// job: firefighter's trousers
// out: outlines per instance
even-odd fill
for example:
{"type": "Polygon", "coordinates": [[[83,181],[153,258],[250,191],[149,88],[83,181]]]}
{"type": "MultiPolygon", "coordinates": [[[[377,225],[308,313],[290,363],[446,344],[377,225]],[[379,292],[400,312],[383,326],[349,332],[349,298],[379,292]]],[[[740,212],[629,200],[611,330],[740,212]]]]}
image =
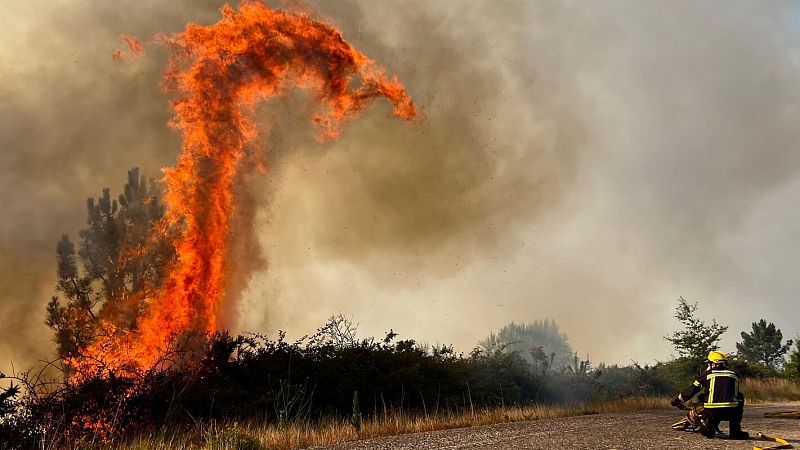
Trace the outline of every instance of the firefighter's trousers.
{"type": "Polygon", "coordinates": [[[737,399],[739,404],[735,407],[723,408],[703,408],[701,414],[703,426],[702,430],[705,435],[712,438],[721,421],[729,421],[730,433],[732,435],[741,433],[741,423],[743,415],[744,401],[744,397],[740,392],[737,399]]]}

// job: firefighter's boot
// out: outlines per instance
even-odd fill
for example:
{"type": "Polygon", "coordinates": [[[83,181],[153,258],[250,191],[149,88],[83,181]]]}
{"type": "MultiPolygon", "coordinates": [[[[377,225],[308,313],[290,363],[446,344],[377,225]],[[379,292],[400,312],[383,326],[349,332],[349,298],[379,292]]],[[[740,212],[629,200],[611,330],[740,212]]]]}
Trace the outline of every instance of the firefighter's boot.
{"type": "Polygon", "coordinates": [[[737,422],[730,422],[730,431],[729,435],[730,439],[739,440],[745,440],[749,439],[749,433],[743,431],[741,427],[741,423],[737,422]]]}
{"type": "Polygon", "coordinates": [[[721,435],[722,433],[719,428],[720,421],[720,417],[712,415],[711,417],[706,418],[702,420],[700,428],[700,433],[706,437],[711,439],[718,435],[721,435]]]}

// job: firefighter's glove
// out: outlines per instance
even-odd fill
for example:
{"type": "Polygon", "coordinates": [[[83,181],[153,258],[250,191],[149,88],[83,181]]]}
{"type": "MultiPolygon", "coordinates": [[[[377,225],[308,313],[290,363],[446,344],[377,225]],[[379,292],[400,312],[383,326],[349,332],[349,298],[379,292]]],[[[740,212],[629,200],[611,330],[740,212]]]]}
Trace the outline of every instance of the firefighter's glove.
{"type": "Polygon", "coordinates": [[[676,397],[671,401],[671,405],[679,409],[684,409],[683,401],[680,398],[676,397]]]}

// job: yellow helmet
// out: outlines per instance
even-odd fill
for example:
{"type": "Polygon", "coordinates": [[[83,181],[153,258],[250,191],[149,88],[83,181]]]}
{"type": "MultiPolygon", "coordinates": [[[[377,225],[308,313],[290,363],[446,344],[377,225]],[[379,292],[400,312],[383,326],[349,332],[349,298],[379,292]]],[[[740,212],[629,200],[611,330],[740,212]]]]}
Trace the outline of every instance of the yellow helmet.
{"type": "Polygon", "coordinates": [[[726,354],[720,351],[716,350],[709,352],[707,359],[710,362],[720,364],[718,363],[723,363],[727,362],[727,358],[726,354]]]}

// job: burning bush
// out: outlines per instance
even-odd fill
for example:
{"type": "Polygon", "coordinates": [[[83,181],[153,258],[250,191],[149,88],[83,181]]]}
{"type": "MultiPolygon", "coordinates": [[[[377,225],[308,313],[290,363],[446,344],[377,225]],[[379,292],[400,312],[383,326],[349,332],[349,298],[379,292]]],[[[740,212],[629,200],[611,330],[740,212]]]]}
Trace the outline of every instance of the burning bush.
{"type": "MultiPolygon", "coordinates": [[[[450,347],[423,348],[411,340],[396,340],[396,333],[390,333],[383,339],[342,340],[336,332],[344,319],[337,316],[313,335],[294,342],[287,342],[281,333],[275,341],[261,335],[231,336],[222,332],[202,339],[205,350],[195,364],[179,347],[163,357],[172,360],[168,370],[151,369],[134,376],[128,371],[99,374],[80,383],[66,383],[49,391],[39,389],[39,396],[30,392],[6,415],[3,423],[10,424],[3,436],[7,448],[35,447],[48,438],[63,443],[120,441],[167,427],[173,430],[188,429],[200,422],[236,422],[259,421],[278,425],[324,417],[350,417],[354,407],[354,392],[358,392],[358,407],[363,416],[399,412],[456,412],[484,406],[520,404],[533,399],[541,390],[541,381],[528,364],[516,354],[474,352],[469,355],[456,355],[450,347]]],[[[193,356],[197,343],[195,339],[189,351],[193,356]]]]}

